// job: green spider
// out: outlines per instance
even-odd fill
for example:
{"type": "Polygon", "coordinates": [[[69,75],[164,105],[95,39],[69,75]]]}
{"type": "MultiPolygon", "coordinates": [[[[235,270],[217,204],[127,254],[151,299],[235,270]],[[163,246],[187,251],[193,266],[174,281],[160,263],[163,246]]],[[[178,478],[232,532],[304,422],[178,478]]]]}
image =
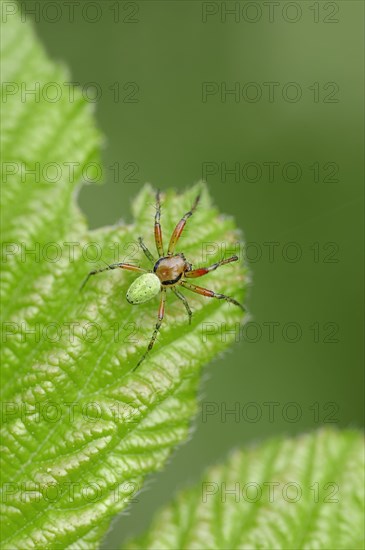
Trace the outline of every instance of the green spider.
{"type": "Polygon", "coordinates": [[[223,294],[189,283],[189,279],[200,277],[216,269],[220,266],[239,260],[236,255],[218,262],[208,267],[194,269],[182,253],[175,253],[176,246],[188,219],[192,216],[196,209],[200,199],[200,195],[197,196],[190,210],[178,222],[171,236],[166,254],[165,256],[160,221],[161,212],[160,191],[156,192],[156,210],[154,228],[154,236],[158,257],[157,261],[143,242],[142,237],[138,239],[140,247],[153,265],[153,270],[147,270],[128,263],[117,263],[109,265],[105,268],[91,271],[87,276],[81,288],[83,288],[91,276],[109,270],[119,268],[142,273],[131,285],[126,294],[127,301],[133,305],[138,305],[149,301],[160,292],[161,296],[156,325],[149,344],[146,351],[133,370],[139,367],[153,347],[164,318],[166,295],[168,287],[183,302],[191,324],[192,312],[185,296],[177,290],[177,286],[181,286],[195,293],[212,298],[222,299],[239,307],[245,312],[244,306],[234,299],[223,294]]]}

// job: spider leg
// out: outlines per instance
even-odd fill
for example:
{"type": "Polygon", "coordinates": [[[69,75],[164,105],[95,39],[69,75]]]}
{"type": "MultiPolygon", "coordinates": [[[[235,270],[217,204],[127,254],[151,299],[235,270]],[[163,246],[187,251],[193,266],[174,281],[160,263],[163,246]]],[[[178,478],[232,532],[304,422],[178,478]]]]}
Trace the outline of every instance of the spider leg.
{"type": "Polygon", "coordinates": [[[189,324],[191,324],[192,316],[192,312],[188,302],[184,295],[179,292],[178,290],[173,287],[171,289],[178,298],[183,302],[187,312],[189,319],[189,324]]]}
{"type": "Polygon", "coordinates": [[[161,209],[160,196],[160,191],[158,190],[156,194],[156,212],[155,217],[154,232],[156,247],[159,257],[163,257],[164,255],[163,242],[161,225],[160,224],[161,209]]]}
{"type": "Polygon", "coordinates": [[[192,216],[197,206],[200,199],[200,193],[196,198],[191,208],[191,210],[186,213],[181,219],[176,226],[171,236],[168,248],[168,255],[172,255],[174,252],[177,243],[179,239],[186,224],[188,218],[192,216]]]}
{"type": "Polygon", "coordinates": [[[136,370],[146,357],[151,350],[155,342],[163,320],[165,311],[166,289],[162,289],[161,294],[160,304],[158,312],[157,322],[152,336],[150,342],[146,351],[137,364],[132,371],[136,370]]]}
{"type": "Polygon", "coordinates": [[[200,268],[185,272],[184,276],[187,278],[195,278],[200,277],[212,271],[213,271],[222,265],[230,263],[238,260],[238,256],[233,256],[231,257],[217,262],[211,266],[207,267],[200,268]]]}
{"type": "Polygon", "coordinates": [[[156,261],[151,253],[144,243],[142,237],[139,237],[138,240],[140,246],[147,258],[154,264],[156,263],[156,261]]]}
{"type": "Polygon", "coordinates": [[[117,263],[109,265],[105,268],[94,270],[90,272],[89,273],[82,284],[80,288],[80,292],[82,290],[88,281],[90,277],[91,276],[108,270],[112,270],[118,268],[124,269],[137,272],[141,272],[145,273],[148,271],[144,269],[131,264],[125,263],[117,263]]]}
{"type": "Polygon", "coordinates": [[[196,293],[204,296],[209,297],[226,300],[226,301],[235,305],[239,307],[244,311],[246,311],[245,307],[238,302],[234,299],[223,294],[217,293],[211,290],[206,289],[202,287],[188,283],[185,281],[180,281],[180,283],[183,287],[188,289],[196,293]]]}

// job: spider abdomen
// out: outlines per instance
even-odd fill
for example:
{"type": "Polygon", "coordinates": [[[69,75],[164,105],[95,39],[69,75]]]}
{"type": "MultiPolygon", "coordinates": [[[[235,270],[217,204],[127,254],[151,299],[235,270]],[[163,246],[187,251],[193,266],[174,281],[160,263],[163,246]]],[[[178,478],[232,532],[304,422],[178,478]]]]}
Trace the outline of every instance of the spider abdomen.
{"type": "Polygon", "coordinates": [[[130,286],[126,294],[126,298],[129,303],[133,305],[138,305],[146,302],[153,298],[156,294],[160,292],[161,286],[160,281],[156,275],[152,273],[145,273],[136,279],[130,286]]]}
{"type": "Polygon", "coordinates": [[[159,259],[156,263],[154,267],[154,271],[160,280],[162,285],[167,286],[176,284],[181,278],[185,271],[189,269],[189,265],[182,254],[178,254],[176,255],[163,257],[159,259]]]}

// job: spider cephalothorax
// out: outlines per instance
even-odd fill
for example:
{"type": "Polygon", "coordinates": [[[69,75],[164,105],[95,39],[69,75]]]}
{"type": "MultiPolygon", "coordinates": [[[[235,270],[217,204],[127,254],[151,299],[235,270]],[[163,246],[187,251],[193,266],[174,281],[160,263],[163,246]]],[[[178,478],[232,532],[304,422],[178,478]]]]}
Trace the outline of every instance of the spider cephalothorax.
{"type": "Polygon", "coordinates": [[[166,256],[164,251],[160,218],[161,213],[160,192],[156,194],[156,210],[154,232],[156,248],[159,256],[156,260],[144,243],[140,236],[139,243],[143,251],[153,266],[152,270],[147,270],[128,263],[120,263],[112,264],[105,268],[93,271],[89,273],[82,286],[83,287],[90,276],[108,270],[119,268],[144,273],[131,284],[128,290],[126,296],[128,302],[133,305],[137,305],[147,302],[159,293],[161,294],[157,323],[146,352],[141,358],[135,368],[139,366],[153,347],[163,320],[166,300],[166,290],[169,289],[183,302],[189,317],[189,323],[191,323],[192,312],[185,296],[177,290],[176,286],[181,286],[191,291],[207,297],[223,299],[245,310],[244,306],[234,299],[188,282],[190,278],[200,277],[216,269],[220,266],[238,260],[238,256],[233,256],[215,263],[211,266],[194,269],[182,253],[175,253],[175,248],[188,219],[194,213],[200,198],[200,194],[196,198],[192,207],[181,219],[176,226],[170,239],[166,256]]]}
{"type": "Polygon", "coordinates": [[[166,256],[159,259],[154,266],[153,270],[156,274],[161,282],[162,285],[167,286],[172,286],[178,283],[178,282],[187,271],[191,270],[191,265],[186,260],[183,254],[177,254],[172,256],[166,256]]]}

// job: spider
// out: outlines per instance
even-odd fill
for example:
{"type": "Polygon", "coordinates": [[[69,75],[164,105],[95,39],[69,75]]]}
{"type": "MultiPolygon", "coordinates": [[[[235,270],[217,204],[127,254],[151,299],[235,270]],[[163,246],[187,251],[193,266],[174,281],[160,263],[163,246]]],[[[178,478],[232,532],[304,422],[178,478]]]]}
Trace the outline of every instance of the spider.
{"type": "Polygon", "coordinates": [[[139,245],[153,266],[152,271],[127,263],[117,263],[109,265],[105,268],[94,270],[88,274],[81,287],[83,288],[91,276],[109,270],[119,268],[136,272],[143,273],[131,285],[126,294],[126,299],[130,304],[135,305],[145,303],[161,292],[160,302],[156,325],[147,349],[133,370],[137,369],[153,347],[163,321],[165,310],[166,292],[169,288],[183,303],[188,314],[189,324],[191,324],[192,312],[186,297],[176,288],[179,286],[206,297],[224,300],[239,307],[245,312],[244,306],[234,299],[225,295],[190,283],[189,279],[197,278],[215,270],[222,265],[237,261],[239,257],[235,255],[217,262],[210,266],[194,269],[182,253],[176,253],[175,249],[187,221],[194,214],[200,199],[200,193],[196,198],[190,210],[186,212],[177,224],[171,236],[165,256],[162,233],[160,222],[161,212],[160,191],[156,192],[156,210],[154,228],[154,236],[158,257],[157,261],[144,243],[142,237],[138,238],[139,245]]]}

